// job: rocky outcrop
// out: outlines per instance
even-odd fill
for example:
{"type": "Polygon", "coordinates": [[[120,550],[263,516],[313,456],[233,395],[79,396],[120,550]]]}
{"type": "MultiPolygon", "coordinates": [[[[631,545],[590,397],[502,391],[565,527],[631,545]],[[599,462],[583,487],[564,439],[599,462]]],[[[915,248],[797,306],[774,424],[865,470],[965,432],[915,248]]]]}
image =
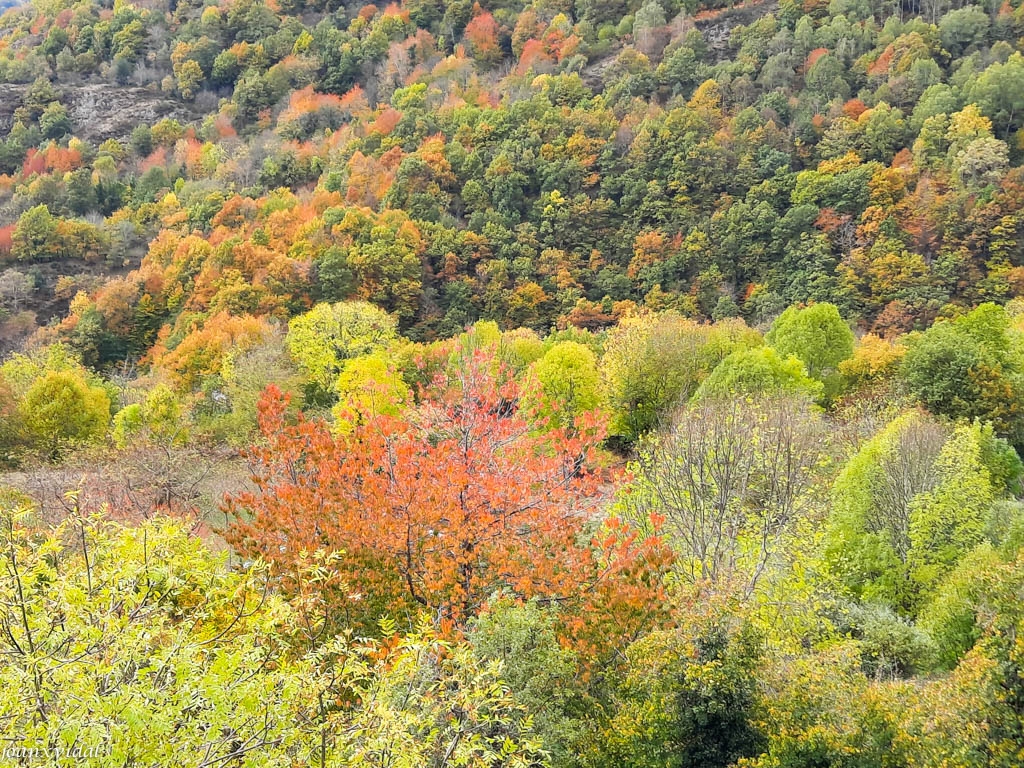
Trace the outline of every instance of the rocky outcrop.
{"type": "MultiPolygon", "coordinates": [[[[707,46],[706,63],[714,65],[730,58],[730,43],[732,32],[736,27],[749,25],[763,16],[778,11],[779,0],[742,0],[735,5],[703,10],[692,16],[682,13],[670,25],[674,40],[680,39],[685,32],[695,28],[701,33],[707,46]]],[[[622,52],[622,47],[616,44],[610,51],[590,61],[581,72],[581,76],[587,86],[596,91],[602,90],[606,84],[608,71],[614,66],[618,57],[622,52]]],[[[654,65],[660,61],[660,57],[655,57],[654,65]]]]}
{"type": "Polygon", "coordinates": [[[0,84],[0,137],[5,136],[9,132],[13,118],[13,113],[20,104],[22,94],[24,90],[25,86],[5,84],[0,84]]]}
{"type": "MultiPolygon", "coordinates": [[[[63,91],[62,102],[68,109],[76,136],[97,143],[109,138],[125,138],[140,124],[151,125],[163,118],[173,118],[187,123],[200,117],[185,104],[163,94],[139,87],[127,87],[101,83],[88,83],[80,85],[59,87],[63,91]]],[[[14,112],[20,104],[26,85],[0,84],[0,138],[11,129],[14,112]]]]}
{"type": "Polygon", "coordinates": [[[699,12],[694,18],[695,25],[703,36],[708,47],[708,63],[718,63],[729,58],[731,33],[736,27],[749,25],[761,17],[778,10],[778,0],[744,0],[744,2],[729,7],[699,12]]]}

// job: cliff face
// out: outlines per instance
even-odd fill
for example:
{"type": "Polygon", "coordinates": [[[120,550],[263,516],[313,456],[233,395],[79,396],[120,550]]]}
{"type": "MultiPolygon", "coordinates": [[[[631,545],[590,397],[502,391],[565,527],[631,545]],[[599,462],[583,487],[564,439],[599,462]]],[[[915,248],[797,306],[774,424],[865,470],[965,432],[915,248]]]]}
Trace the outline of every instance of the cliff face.
{"type": "Polygon", "coordinates": [[[702,34],[708,47],[709,59],[712,63],[718,63],[729,58],[729,43],[732,32],[736,27],[749,25],[761,17],[778,10],[778,0],[746,0],[731,7],[699,12],[694,18],[695,26],[702,34]]]}
{"type": "MultiPolygon", "coordinates": [[[[110,138],[126,138],[136,126],[143,124],[151,125],[162,118],[173,118],[186,122],[199,117],[181,102],[141,87],[126,87],[100,83],[76,85],[62,85],[62,102],[68,109],[73,125],[73,134],[96,144],[110,138]]],[[[0,137],[5,136],[12,126],[14,112],[18,108],[27,85],[0,84],[0,137]]]]}
{"type": "MultiPolygon", "coordinates": [[[[676,40],[687,31],[694,28],[700,32],[707,46],[706,64],[716,64],[729,59],[731,33],[739,26],[748,26],[763,16],[778,12],[779,0],[739,0],[735,5],[701,11],[691,16],[680,14],[670,25],[676,40]]],[[[623,47],[617,46],[604,56],[594,59],[582,70],[581,75],[585,83],[594,90],[602,90],[607,80],[608,72],[615,64],[623,47]]],[[[660,61],[660,56],[655,56],[655,65],[660,61]]]]}
{"type": "Polygon", "coordinates": [[[15,109],[19,106],[24,86],[19,86],[0,83],[0,136],[6,137],[10,129],[15,109]]]}

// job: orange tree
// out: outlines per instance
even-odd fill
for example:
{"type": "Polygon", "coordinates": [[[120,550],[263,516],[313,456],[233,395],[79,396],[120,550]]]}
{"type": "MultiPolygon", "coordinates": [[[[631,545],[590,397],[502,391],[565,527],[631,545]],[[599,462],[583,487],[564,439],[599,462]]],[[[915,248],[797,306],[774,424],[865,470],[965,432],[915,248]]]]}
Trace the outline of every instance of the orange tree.
{"type": "Polygon", "coordinates": [[[264,558],[274,566],[285,589],[297,593],[316,592],[332,622],[369,627],[385,612],[400,619],[424,612],[456,631],[498,592],[559,603],[566,638],[590,655],[621,649],[664,615],[662,576],[670,558],[657,536],[642,537],[620,521],[598,519],[603,473],[595,469],[595,450],[603,432],[584,415],[569,429],[540,430],[519,408],[518,386],[500,373],[489,352],[476,352],[455,372],[441,373],[421,394],[419,405],[400,416],[374,415],[346,435],[335,435],[324,422],[300,416],[289,422],[286,397],[272,388],[265,393],[260,410],[264,443],[249,452],[256,490],[228,498],[227,506],[237,520],[228,531],[229,540],[244,556],[264,558]],[[300,576],[311,552],[332,552],[317,585],[300,576]]]}

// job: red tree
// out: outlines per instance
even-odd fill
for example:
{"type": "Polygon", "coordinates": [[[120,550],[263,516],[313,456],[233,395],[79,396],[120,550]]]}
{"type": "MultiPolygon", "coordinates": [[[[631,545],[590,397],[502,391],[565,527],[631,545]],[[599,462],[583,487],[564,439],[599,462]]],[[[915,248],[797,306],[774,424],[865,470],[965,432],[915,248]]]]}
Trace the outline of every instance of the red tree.
{"type": "Polygon", "coordinates": [[[474,16],[465,27],[465,37],[470,46],[473,57],[487,64],[492,65],[500,62],[502,55],[498,40],[499,28],[492,14],[483,10],[477,2],[473,7],[474,16]]]}
{"type": "Polygon", "coordinates": [[[337,620],[369,626],[383,613],[403,617],[422,610],[457,629],[499,591],[560,602],[567,631],[579,645],[618,645],[634,638],[662,610],[661,572],[668,555],[657,539],[640,541],[632,530],[615,522],[596,523],[600,476],[589,469],[599,434],[592,424],[540,433],[517,409],[518,393],[513,383],[499,383],[493,359],[477,353],[455,375],[443,374],[424,392],[420,406],[402,418],[377,416],[344,437],[335,437],[322,422],[301,417],[293,424],[286,423],[286,400],[278,391],[267,391],[261,405],[261,428],[267,442],[250,453],[257,490],[227,500],[238,521],[227,534],[235,547],[247,556],[259,556],[274,564],[287,590],[306,591],[301,581],[307,553],[319,550],[345,553],[332,564],[343,588],[328,596],[337,620]]]}
{"type": "Polygon", "coordinates": [[[0,227],[0,257],[4,257],[10,254],[13,242],[13,232],[16,226],[12,224],[5,227],[0,227]]]}

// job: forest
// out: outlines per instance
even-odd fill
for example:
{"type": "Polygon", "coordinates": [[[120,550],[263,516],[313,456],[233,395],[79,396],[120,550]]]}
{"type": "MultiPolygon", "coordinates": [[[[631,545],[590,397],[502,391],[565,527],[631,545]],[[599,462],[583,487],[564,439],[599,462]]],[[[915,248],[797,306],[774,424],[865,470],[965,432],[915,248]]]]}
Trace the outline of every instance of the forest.
{"type": "Polygon", "coordinates": [[[1021,0],[412,0],[380,6],[340,0],[0,0],[0,766],[180,768],[1016,768],[1024,765],[1024,7],[1021,0]]]}

